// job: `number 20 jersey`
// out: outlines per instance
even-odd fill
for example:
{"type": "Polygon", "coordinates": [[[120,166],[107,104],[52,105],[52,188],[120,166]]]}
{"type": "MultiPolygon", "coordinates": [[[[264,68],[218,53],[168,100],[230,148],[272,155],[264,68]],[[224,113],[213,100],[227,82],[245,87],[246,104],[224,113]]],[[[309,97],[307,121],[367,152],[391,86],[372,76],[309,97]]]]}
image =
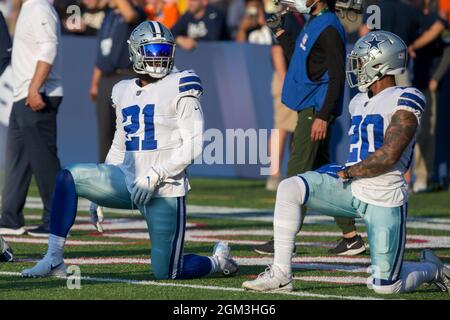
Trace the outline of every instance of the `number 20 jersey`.
{"type": "MultiPolygon", "coordinates": [[[[419,125],[426,103],[425,97],[420,91],[412,87],[390,87],[369,99],[368,93],[358,93],[351,101],[349,107],[351,118],[351,126],[349,131],[350,143],[349,156],[346,165],[351,166],[365,159],[383,145],[385,134],[393,116],[397,111],[402,110],[412,112],[417,118],[419,125]]],[[[355,197],[369,204],[385,207],[395,207],[403,205],[407,200],[407,186],[403,176],[412,162],[415,140],[414,138],[403,152],[399,161],[386,173],[375,177],[354,179],[351,184],[352,192],[355,197]]]]}
{"type": "MultiPolygon", "coordinates": [[[[174,68],[172,72],[160,80],[142,87],[138,84],[137,79],[123,80],[116,84],[113,88],[111,96],[116,115],[116,130],[112,146],[106,161],[108,164],[118,165],[125,175],[127,187],[130,192],[135,179],[147,176],[151,168],[156,169],[163,167],[169,162],[175,162],[180,161],[179,151],[183,143],[183,132],[184,128],[180,127],[179,121],[180,117],[186,118],[187,111],[179,110],[182,97],[192,97],[197,99],[201,96],[203,91],[200,78],[192,71],[179,71],[174,68]]],[[[184,169],[191,163],[182,163],[180,172],[171,172],[158,186],[153,195],[155,197],[175,197],[184,196],[189,189],[189,183],[184,169]]],[[[195,118],[187,122],[191,128],[198,124],[198,110],[195,118]]],[[[202,133],[203,127],[197,129],[202,133]]],[[[204,122],[201,115],[201,124],[204,122]]],[[[193,160],[188,158],[186,162],[193,160]]]]}

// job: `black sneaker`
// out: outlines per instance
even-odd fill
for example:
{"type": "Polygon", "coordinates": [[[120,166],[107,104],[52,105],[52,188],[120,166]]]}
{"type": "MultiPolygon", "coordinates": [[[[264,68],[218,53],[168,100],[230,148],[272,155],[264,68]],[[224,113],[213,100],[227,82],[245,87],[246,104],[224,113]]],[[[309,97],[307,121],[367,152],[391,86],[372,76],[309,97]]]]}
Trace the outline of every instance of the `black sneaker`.
{"type": "MultiPolygon", "coordinates": [[[[274,239],[272,238],[271,240],[261,245],[259,245],[255,246],[253,250],[258,253],[264,255],[273,255],[274,253],[274,239]]],[[[296,252],[296,246],[294,246],[293,253],[294,255],[296,252]]]]}
{"type": "Polygon", "coordinates": [[[28,230],[27,234],[31,236],[38,237],[48,237],[50,232],[49,228],[45,226],[42,225],[38,227],[33,229],[28,230]]]}
{"type": "Polygon", "coordinates": [[[341,255],[356,255],[364,253],[366,249],[364,242],[360,235],[356,235],[355,237],[348,239],[344,238],[340,239],[339,243],[338,244],[335,248],[328,250],[329,254],[341,255]]]}

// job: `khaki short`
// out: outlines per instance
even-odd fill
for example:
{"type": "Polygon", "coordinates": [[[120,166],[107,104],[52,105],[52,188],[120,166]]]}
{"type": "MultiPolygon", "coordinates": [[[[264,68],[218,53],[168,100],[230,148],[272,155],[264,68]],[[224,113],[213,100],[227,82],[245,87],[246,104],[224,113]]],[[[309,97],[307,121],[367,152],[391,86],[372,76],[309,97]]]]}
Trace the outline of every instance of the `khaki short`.
{"type": "Polygon", "coordinates": [[[274,129],[281,129],[285,130],[289,132],[294,132],[297,124],[297,112],[292,110],[287,107],[281,102],[282,84],[278,77],[274,73],[272,81],[272,91],[274,111],[274,129]]]}

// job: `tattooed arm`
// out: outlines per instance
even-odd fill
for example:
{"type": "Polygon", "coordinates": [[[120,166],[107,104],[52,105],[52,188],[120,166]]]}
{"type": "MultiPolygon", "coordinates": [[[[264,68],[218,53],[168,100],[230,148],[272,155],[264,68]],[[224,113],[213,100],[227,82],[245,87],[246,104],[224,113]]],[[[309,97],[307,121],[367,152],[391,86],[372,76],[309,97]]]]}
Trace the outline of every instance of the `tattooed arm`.
{"type": "Polygon", "coordinates": [[[402,110],[398,110],[393,116],[390,124],[386,132],[383,145],[367,158],[357,164],[347,168],[337,174],[343,179],[353,178],[369,178],[381,175],[389,171],[399,160],[404,151],[414,137],[419,124],[417,118],[412,112],[402,110]]]}

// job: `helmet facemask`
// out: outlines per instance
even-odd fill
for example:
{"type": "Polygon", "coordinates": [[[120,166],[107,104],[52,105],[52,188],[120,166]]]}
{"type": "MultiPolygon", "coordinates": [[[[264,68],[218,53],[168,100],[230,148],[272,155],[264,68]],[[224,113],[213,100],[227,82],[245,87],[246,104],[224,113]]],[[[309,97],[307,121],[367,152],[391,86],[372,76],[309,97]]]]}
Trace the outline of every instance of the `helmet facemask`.
{"type": "Polygon", "coordinates": [[[161,78],[170,73],[173,67],[175,51],[175,44],[168,42],[147,42],[139,45],[137,49],[135,46],[130,45],[130,54],[133,58],[133,68],[136,73],[143,74],[147,74],[154,78],[161,78]]]}
{"type": "Polygon", "coordinates": [[[132,61],[134,71],[139,74],[146,74],[153,78],[159,79],[164,77],[170,73],[174,65],[175,47],[175,40],[169,29],[168,29],[159,22],[151,21],[145,21],[135,28],[131,34],[130,39],[128,40],[130,59],[132,61]]]}
{"type": "Polygon", "coordinates": [[[373,58],[370,53],[368,55],[362,56],[352,53],[347,56],[347,70],[346,72],[349,85],[352,88],[358,87],[361,92],[367,92],[368,88],[375,82],[381,79],[385,75],[384,71],[387,67],[381,64],[373,66],[369,65],[373,58]],[[369,72],[368,68],[371,68],[373,72],[369,72]]]}

